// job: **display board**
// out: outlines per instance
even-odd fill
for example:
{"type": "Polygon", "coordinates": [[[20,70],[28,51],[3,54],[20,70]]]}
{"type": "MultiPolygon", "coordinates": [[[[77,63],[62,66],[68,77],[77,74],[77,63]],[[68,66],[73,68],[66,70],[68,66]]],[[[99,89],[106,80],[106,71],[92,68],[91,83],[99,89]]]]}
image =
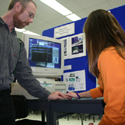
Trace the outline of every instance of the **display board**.
{"type": "MultiPolygon", "coordinates": [[[[64,66],[66,67],[64,71],[64,75],[62,76],[62,80],[67,80],[68,85],[67,90],[68,91],[75,91],[80,92],[87,91],[91,89],[96,87],[96,78],[89,72],[88,67],[88,58],[85,46],[85,44],[79,44],[79,46],[77,43],[80,43],[81,37],[80,35],[83,34],[83,42],[84,40],[84,35],[83,30],[84,24],[87,18],[87,17],[80,20],[73,22],[72,22],[65,24],[43,31],[42,35],[44,36],[48,36],[54,38],[55,28],[57,32],[58,31],[62,32],[62,30],[60,29],[64,28],[68,30],[69,34],[66,34],[66,36],[57,35],[60,36],[56,39],[62,39],[62,40],[64,43],[64,66]],[[74,29],[75,30],[71,32],[70,29],[74,29]],[[82,75],[84,79],[81,79],[82,75]],[[83,88],[79,87],[82,85],[83,88]],[[79,39],[77,40],[75,42],[75,39],[79,39]],[[75,44],[77,44],[78,45],[73,46],[75,44]],[[73,26],[75,27],[72,27],[73,26]],[[72,28],[69,28],[70,27],[72,28]],[[80,47],[81,46],[83,47],[80,47]],[[71,68],[68,68],[69,67],[71,68]],[[80,80],[82,81],[79,81],[80,80]]],[[[125,5],[120,7],[112,9],[110,11],[116,18],[124,30],[125,30],[125,15],[124,17],[125,9],[125,5]]],[[[62,34],[64,34],[63,32],[62,34]]],[[[58,33],[59,35],[59,32],[58,33]]]]}

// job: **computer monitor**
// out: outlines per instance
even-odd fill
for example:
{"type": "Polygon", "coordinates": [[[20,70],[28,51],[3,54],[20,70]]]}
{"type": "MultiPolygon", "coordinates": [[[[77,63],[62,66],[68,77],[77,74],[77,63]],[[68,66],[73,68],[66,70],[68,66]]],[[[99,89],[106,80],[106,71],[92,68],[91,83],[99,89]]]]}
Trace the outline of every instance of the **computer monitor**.
{"type": "Polygon", "coordinates": [[[63,76],[64,64],[64,42],[60,40],[48,37],[24,34],[24,40],[25,46],[27,53],[27,57],[30,65],[32,69],[34,76],[38,77],[42,77],[59,78],[62,74],[63,76]]]}

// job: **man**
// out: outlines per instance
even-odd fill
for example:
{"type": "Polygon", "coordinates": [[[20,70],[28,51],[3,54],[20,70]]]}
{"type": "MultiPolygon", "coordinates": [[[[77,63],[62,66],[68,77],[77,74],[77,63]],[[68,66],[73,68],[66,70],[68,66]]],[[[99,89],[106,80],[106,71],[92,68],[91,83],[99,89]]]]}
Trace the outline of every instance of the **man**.
{"type": "Polygon", "coordinates": [[[0,18],[0,124],[3,125],[14,125],[15,118],[14,117],[14,110],[10,94],[10,86],[14,79],[15,76],[16,78],[21,85],[22,86],[32,95],[39,98],[44,99],[52,100],[61,99],[65,98],[63,94],[62,93],[58,91],[51,93],[44,88],[40,86],[40,83],[35,78],[32,74],[32,72],[27,59],[26,56],[26,52],[23,41],[20,45],[18,38],[16,36],[15,27],[18,28],[22,28],[28,25],[30,24],[28,23],[33,23],[33,19],[35,15],[36,11],[36,4],[31,0],[11,0],[10,4],[9,5],[7,13],[0,18]]]}

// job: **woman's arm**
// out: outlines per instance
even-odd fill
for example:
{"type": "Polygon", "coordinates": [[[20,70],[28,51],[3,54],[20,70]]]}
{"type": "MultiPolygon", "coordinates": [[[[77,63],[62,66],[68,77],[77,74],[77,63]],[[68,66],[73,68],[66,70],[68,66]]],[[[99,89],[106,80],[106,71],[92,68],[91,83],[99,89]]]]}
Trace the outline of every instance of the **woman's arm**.
{"type": "MultiPolygon", "coordinates": [[[[98,88],[95,88],[85,92],[78,93],[81,99],[82,98],[87,98],[92,97],[94,99],[100,97],[104,96],[103,95],[103,89],[100,87],[96,87],[98,88]]],[[[73,98],[78,98],[77,94],[75,92],[71,92],[71,90],[69,93],[65,94],[66,98],[72,99],[73,98]]]]}
{"type": "Polygon", "coordinates": [[[86,91],[86,92],[79,93],[79,96],[82,98],[92,97],[90,93],[90,91],[86,91]]]}
{"type": "MultiPolygon", "coordinates": [[[[70,99],[74,98],[78,98],[77,94],[75,92],[71,92],[71,90],[69,93],[65,94],[66,98],[70,99]]],[[[91,97],[90,91],[88,91],[84,92],[78,93],[81,99],[82,98],[86,98],[84,97],[88,98],[86,97],[91,97]]]]}

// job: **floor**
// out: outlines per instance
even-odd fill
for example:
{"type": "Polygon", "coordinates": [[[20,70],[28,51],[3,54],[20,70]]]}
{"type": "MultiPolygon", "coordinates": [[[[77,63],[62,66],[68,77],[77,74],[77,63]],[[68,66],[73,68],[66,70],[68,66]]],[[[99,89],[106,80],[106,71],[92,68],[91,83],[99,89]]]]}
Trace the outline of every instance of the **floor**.
{"type": "MultiPolygon", "coordinates": [[[[93,125],[98,125],[98,122],[99,124],[101,117],[100,119],[98,115],[95,115],[95,122],[93,122],[93,116],[90,117],[90,120],[87,116],[86,120],[83,120],[83,124],[81,122],[81,120],[80,115],[76,114],[72,115],[72,116],[60,119],[56,122],[60,123],[57,125],[87,125],[90,123],[93,123],[93,125]]],[[[28,117],[26,119],[41,120],[41,113],[36,113],[30,112],[32,113],[29,113],[28,117]]]]}

